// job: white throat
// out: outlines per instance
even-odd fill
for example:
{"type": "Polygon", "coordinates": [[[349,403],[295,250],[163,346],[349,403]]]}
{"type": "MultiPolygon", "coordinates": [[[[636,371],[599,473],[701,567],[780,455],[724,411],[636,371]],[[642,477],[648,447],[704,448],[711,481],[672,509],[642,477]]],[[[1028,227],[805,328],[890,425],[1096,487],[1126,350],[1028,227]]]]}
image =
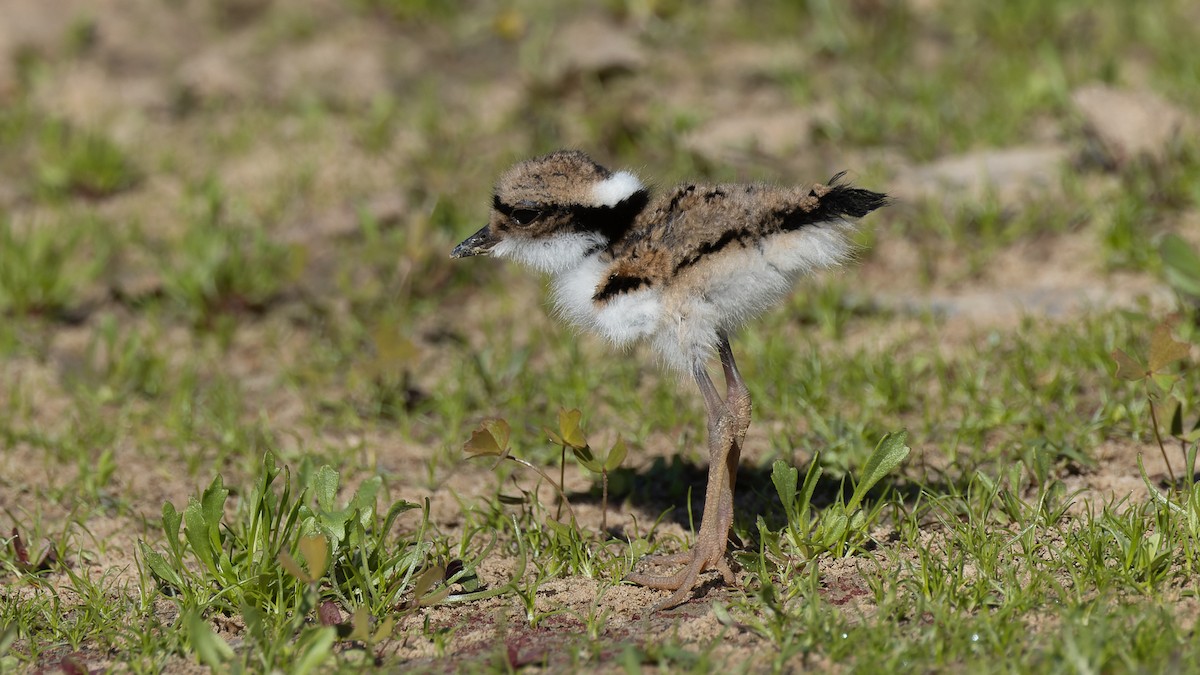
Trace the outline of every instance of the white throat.
{"type": "Polygon", "coordinates": [[[583,263],[586,255],[606,243],[602,235],[592,232],[585,233],[569,232],[538,239],[521,238],[516,236],[504,239],[490,250],[492,255],[513,260],[529,266],[539,271],[552,274],[558,274],[571,269],[583,263]]]}

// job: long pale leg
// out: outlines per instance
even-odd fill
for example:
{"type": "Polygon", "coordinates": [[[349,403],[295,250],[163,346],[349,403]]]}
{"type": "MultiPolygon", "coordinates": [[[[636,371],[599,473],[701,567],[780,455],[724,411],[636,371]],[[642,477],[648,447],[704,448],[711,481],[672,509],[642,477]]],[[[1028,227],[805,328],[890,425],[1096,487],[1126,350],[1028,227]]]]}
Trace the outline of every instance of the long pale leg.
{"type": "MultiPolygon", "coordinates": [[[[733,419],[733,437],[726,462],[728,467],[728,479],[726,488],[722,495],[722,507],[719,513],[725,518],[718,526],[721,531],[725,533],[726,539],[733,523],[733,501],[741,450],[751,419],[752,404],[749,391],[736,365],[727,337],[722,334],[718,349],[727,386],[725,405],[733,419]]],[[[728,582],[733,576],[722,571],[728,582]]]]}
{"type": "Polygon", "coordinates": [[[686,601],[703,571],[712,568],[720,572],[726,583],[734,584],[734,576],[725,559],[729,532],[733,522],[733,494],[742,442],[749,424],[751,407],[749,393],[737,369],[726,337],[722,335],[718,348],[727,384],[727,398],[722,400],[700,358],[693,363],[693,374],[704,398],[708,419],[709,475],[700,530],[692,551],[668,556],[657,556],[646,559],[652,563],[685,565],[682,569],[670,577],[633,573],[627,579],[640,585],[676,591],[656,609],[673,607],[686,601]]]}

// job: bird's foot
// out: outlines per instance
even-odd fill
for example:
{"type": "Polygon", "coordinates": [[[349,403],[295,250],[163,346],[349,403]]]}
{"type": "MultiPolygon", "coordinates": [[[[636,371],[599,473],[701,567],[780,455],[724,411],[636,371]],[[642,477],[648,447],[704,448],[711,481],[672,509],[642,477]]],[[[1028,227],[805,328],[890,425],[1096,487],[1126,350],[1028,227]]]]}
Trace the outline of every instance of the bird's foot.
{"type": "Polygon", "coordinates": [[[681,564],[685,566],[673,575],[655,575],[640,573],[632,573],[626,577],[627,581],[650,588],[675,591],[668,598],[654,607],[652,611],[667,609],[677,606],[687,601],[698,583],[700,574],[709,569],[714,569],[719,572],[726,583],[731,585],[735,584],[735,577],[725,557],[726,541],[715,542],[716,537],[704,537],[702,534],[691,551],[665,555],[648,556],[640,562],[659,565],[670,565],[681,564]]]}

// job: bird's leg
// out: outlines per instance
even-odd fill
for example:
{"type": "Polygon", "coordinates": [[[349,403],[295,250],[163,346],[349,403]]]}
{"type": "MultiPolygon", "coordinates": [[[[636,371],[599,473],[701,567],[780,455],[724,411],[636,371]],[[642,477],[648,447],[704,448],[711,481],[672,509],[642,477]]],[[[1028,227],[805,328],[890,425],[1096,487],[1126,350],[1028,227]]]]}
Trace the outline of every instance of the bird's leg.
{"type": "Polygon", "coordinates": [[[708,418],[709,474],[700,531],[691,551],[674,555],[649,557],[647,562],[685,565],[682,569],[670,576],[631,574],[627,579],[637,584],[655,588],[676,591],[657,608],[673,607],[685,601],[704,570],[712,568],[720,572],[726,583],[734,584],[734,576],[725,558],[729,532],[733,522],[733,492],[741,445],[750,418],[750,399],[733,359],[727,340],[723,335],[719,347],[727,382],[728,401],[722,400],[701,359],[693,362],[693,373],[704,399],[708,418]]]}
{"type": "Polygon", "coordinates": [[[751,402],[750,393],[738,369],[732,353],[728,338],[722,334],[718,349],[721,360],[727,385],[727,391],[726,404],[735,418],[737,431],[735,438],[740,446],[744,438],[751,420],[751,402]]]}
{"type": "MultiPolygon", "coordinates": [[[[728,534],[731,530],[734,519],[734,495],[741,450],[751,419],[752,404],[749,391],[736,365],[727,336],[722,334],[718,349],[726,382],[725,406],[731,418],[732,430],[732,438],[729,442],[727,454],[724,459],[727,480],[723,483],[719,503],[719,509],[715,515],[718,519],[717,530],[722,533],[722,553],[727,547],[728,534]]],[[[716,565],[726,582],[732,584],[734,579],[723,554],[716,565]]],[[[712,457],[711,461],[718,461],[718,457],[712,457]]]]}

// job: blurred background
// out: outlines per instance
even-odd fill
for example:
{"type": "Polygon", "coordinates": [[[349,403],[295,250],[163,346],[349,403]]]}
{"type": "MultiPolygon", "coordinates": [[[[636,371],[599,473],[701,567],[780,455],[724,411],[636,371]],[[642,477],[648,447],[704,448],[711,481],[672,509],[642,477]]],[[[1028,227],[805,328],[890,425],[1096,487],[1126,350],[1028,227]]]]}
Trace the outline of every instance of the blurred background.
{"type": "Polygon", "coordinates": [[[867,293],[886,303],[985,313],[945,288],[1002,282],[1011,286],[999,304],[1099,302],[1129,286],[1088,290],[1111,271],[1156,271],[1153,237],[1172,229],[1195,238],[1198,189],[1195,110],[1200,106],[1200,60],[1195,58],[1200,8],[1185,0],[1143,3],[1021,0],[1009,3],[869,0],[789,2],[669,1],[445,3],[419,0],[208,0],[4,0],[0,32],[0,220],[8,237],[33,227],[46,229],[64,268],[56,284],[40,291],[7,281],[0,302],[8,311],[78,314],[108,297],[130,302],[167,298],[197,322],[219,321],[224,309],[258,308],[295,290],[348,301],[359,318],[404,305],[407,312],[494,272],[490,265],[452,266],[442,253],[485,218],[490,182],[510,162],[559,147],[583,148],[604,164],[632,168],[662,186],[682,179],[816,181],[846,169],[858,183],[895,194],[901,203],[865,232],[867,293]]]}

